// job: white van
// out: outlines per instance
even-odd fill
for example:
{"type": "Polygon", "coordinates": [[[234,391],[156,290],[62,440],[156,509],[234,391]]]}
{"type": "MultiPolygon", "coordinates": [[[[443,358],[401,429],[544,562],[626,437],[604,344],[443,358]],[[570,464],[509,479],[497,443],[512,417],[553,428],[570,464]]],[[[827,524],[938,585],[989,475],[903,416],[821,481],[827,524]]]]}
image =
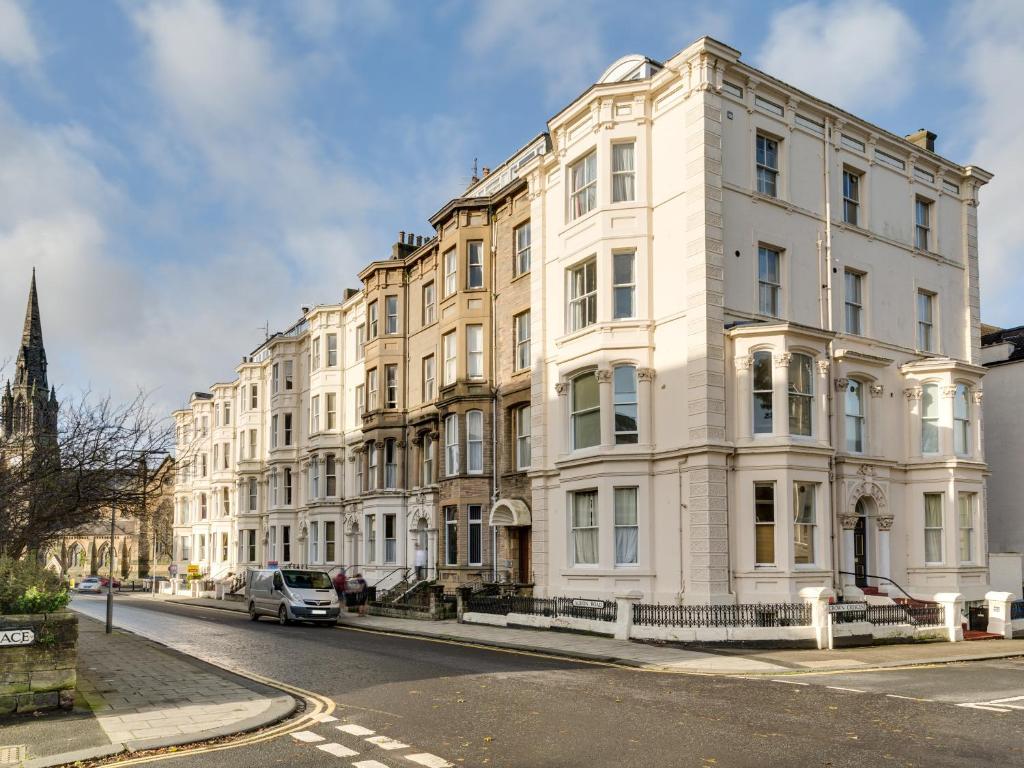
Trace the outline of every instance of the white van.
{"type": "Polygon", "coordinates": [[[274,616],[282,625],[297,621],[306,621],[327,625],[336,623],[341,608],[332,581],[326,573],[320,571],[289,569],[259,569],[249,571],[245,594],[246,603],[251,620],[256,621],[262,616],[274,616]]]}

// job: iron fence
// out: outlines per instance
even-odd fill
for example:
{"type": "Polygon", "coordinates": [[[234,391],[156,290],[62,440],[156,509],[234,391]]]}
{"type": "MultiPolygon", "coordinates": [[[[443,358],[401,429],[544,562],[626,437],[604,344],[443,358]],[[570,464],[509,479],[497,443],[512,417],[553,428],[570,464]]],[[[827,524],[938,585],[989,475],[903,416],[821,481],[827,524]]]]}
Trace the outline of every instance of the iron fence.
{"type": "Polygon", "coordinates": [[[854,610],[833,614],[833,622],[839,624],[865,621],[877,626],[907,624],[920,627],[943,626],[945,622],[945,611],[943,605],[931,603],[870,605],[864,602],[862,610],[854,610]]]}
{"type": "Polygon", "coordinates": [[[546,598],[513,595],[499,596],[472,595],[466,601],[465,611],[501,615],[517,613],[550,617],[567,617],[612,622],[616,621],[617,615],[616,603],[611,601],[564,597],[546,598]]]}
{"type": "Polygon", "coordinates": [[[636,603],[633,607],[633,624],[641,626],[713,627],[759,627],[808,626],[812,623],[811,605],[804,603],[751,604],[719,605],[673,605],[636,603]]]}
{"type": "Polygon", "coordinates": [[[1020,600],[1017,600],[1011,603],[1010,616],[1010,620],[1024,619],[1024,599],[1020,600]]]}

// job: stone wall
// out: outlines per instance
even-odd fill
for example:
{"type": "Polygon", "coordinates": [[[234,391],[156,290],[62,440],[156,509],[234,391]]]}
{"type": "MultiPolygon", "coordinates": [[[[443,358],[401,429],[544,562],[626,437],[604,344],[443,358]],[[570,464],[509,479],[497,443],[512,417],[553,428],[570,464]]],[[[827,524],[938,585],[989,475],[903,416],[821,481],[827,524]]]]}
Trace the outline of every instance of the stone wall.
{"type": "Polygon", "coordinates": [[[17,629],[31,629],[36,637],[31,645],[0,647],[0,715],[58,708],[69,709],[73,706],[76,675],[78,628],[78,617],[70,611],[50,614],[0,615],[0,632],[17,629]]]}

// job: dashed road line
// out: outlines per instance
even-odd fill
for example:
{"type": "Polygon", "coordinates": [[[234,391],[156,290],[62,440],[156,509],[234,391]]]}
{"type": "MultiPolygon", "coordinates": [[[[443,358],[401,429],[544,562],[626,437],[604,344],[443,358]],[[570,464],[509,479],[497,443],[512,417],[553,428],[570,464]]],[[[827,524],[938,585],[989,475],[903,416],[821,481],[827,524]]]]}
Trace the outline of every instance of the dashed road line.
{"type": "Polygon", "coordinates": [[[455,768],[454,764],[446,761],[444,759],[429,753],[419,753],[421,754],[406,755],[405,758],[426,768],[455,768]]]}
{"type": "Polygon", "coordinates": [[[324,737],[310,731],[299,731],[291,733],[291,736],[296,740],[305,743],[313,743],[323,741],[325,741],[324,737]]]}
{"type": "Polygon", "coordinates": [[[909,700],[919,702],[931,702],[931,699],[916,697],[907,696],[895,694],[886,694],[885,693],[886,697],[905,700],[909,700]]]}
{"type": "Polygon", "coordinates": [[[356,751],[337,743],[328,743],[326,744],[318,744],[317,748],[329,754],[339,757],[351,757],[360,754],[356,751]]]}
{"type": "Polygon", "coordinates": [[[338,730],[351,735],[363,737],[367,736],[371,736],[375,734],[375,731],[355,724],[346,724],[344,725],[336,726],[338,730]]]}
{"type": "Polygon", "coordinates": [[[389,737],[381,735],[370,737],[365,739],[368,743],[372,744],[384,750],[389,751],[408,748],[409,745],[401,742],[389,737]]]}
{"type": "Polygon", "coordinates": [[[361,761],[353,763],[353,768],[389,768],[386,765],[375,760],[368,760],[366,761],[361,761]]]}
{"type": "Polygon", "coordinates": [[[809,686],[809,683],[792,680],[778,679],[772,679],[771,681],[773,682],[786,684],[800,686],[809,686]]]}
{"type": "Polygon", "coordinates": [[[318,715],[313,718],[316,722],[323,723],[328,723],[335,722],[339,719],[332,715],[322,713],[318,715]]]}
{"type": "Polygon", "coordinates": [[[866,691],[859,689],[850,688],[846,687],[832,686],[825,686],[829,689],[848,692],[865,693],[866,691]]]}

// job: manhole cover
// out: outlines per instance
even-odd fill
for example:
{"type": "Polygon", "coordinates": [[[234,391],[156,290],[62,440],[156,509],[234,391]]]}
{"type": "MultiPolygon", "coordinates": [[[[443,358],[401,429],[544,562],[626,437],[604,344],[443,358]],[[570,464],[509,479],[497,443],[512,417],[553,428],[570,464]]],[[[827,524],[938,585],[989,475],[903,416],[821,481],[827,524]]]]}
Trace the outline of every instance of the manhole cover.
{"type": "Polygon", "coordinates": [[[6,746],[0,746],[0,766],[7,765],[19,765],[25,760],[26,748],[24,745],[10,745],[6,746]]]}

